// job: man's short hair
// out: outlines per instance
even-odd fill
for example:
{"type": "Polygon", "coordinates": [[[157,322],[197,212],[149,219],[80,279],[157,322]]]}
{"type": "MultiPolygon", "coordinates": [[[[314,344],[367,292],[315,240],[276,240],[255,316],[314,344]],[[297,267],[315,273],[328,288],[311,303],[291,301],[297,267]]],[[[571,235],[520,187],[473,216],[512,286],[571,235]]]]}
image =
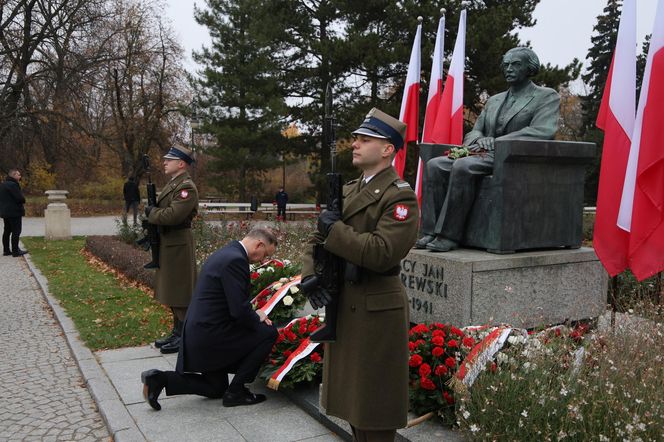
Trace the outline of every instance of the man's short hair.
{"type": "Polygon", "coordinates": [[[516,47],[511,49],[506,52],[503,58],[510,54],[514,55],[518,55],[526,64],[528,68],[528,76],[531,77],[538,73],[541,65],[538,57],[534,51],[530,48],[520,46],[522,47],[516,47]]]}
{"type": "Polygon", "coordinates": [[[248,238],[258,239],[262,240],[267,243],[276,247],[278,244],[278,240],[274,232],[269,228],[261,226],[253,227],[247,235],[248,238]]]}

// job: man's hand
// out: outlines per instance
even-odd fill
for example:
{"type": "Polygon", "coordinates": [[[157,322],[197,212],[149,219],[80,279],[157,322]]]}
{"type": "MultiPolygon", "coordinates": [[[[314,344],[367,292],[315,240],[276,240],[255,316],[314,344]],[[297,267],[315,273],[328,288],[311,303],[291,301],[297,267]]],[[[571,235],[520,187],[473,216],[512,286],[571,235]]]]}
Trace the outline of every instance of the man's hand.
{"type": "Polygon", "coordinates": [[[339,206],[338,201],[335,200],[330,207],[326,210],[322,211],[319,215],[317,227],[318,227],[318,231],[326,237],[328,234],[333,224],[341,219],[341,214],[338,208],[339,206]]]}
{"type": "Polygon", "coordinates": [[[149,217],[150,212],[153,210],[154,206],[148,205],[147,205],[144,210],[146,217],[149,217]]]}
{"type": "Polygon", "coordinates": [[[268,318],[266,313],[262,310],[261,309],[257,309],[256,312],[258,314],[260,322],[264,322],[268,325],[270,326],[272,325],[272,321],[268,318]]]}
{"type": "Polygon", "coordinates": [[[484,137],[482,138],[478,138],[475,143],[469,149],[470,151],[477,152],[481,150],[492,151],[494,150],[494,143],[495,137],[484,137]]]}
{"type": "Polygon", "coordinates": [[[318,309],[328,305],[332,298],[328,291],[320,287],[318,283],[318,278],[314,275],[307,275],[302,281],[300,285],[303,292],[308,298],[311,305],[314,309],[318,309]]]}

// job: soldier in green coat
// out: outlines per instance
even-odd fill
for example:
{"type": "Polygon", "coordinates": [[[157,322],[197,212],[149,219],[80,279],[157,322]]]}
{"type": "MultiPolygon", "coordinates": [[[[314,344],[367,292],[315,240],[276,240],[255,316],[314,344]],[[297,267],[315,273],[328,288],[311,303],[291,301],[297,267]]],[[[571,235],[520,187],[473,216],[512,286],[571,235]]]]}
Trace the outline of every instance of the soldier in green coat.
{"type": "Polygon", "coordinates": [[[163,353],[178,353],[183,323],[193,291],[197,272],[194,242],[191,229],[192,219],[197,215],[198,201],[197,189],[186,168],[194,162],[191,150],[181,146],[173,146],[164,157],[164,171],[171,179],[158,196],[156,207],[146,206],[145,213],[149,222],[158,226],[160,242],[159,259],[160,267],[156,272],[156,299],[172,309],[174,325],[170,336],[154,341],[163,353]]]}
{"type": "Polygon", "coordinates": [[[359,268],[359,274],[351,279],[348,271],[338,302],[336,342],[326,344],[323,374],[322,402],[327,414],[349,421],[357,441],[394,441],[396,429],[406,426],[408,405],[408,340],[409,318],[408,299],[399,278],[400,262],[415,243],[418,227],[418,206],[415,194],[408,184],[400,179],[391,164],[394,155],[404,144],[405,124],[373,108],[354,135],[352,161],[362,172],[361,178],[346,183],[343,190],[343,213],[325,211],[319,216],[318,231],[313,234],[304,259],[303,278],[314,275],[312,252],[314,244],[323,243],[325,249],[359,268]]]}

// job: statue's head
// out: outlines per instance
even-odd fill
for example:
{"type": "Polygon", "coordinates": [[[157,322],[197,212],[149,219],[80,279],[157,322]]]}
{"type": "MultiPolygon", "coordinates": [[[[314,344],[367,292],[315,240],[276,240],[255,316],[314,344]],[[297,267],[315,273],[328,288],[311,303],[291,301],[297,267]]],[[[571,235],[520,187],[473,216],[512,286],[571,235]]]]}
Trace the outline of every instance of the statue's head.
{"type": "Polygon", "coordinates": [[[540,68],[540,62],[536,54],[532,49],[525,47],[516,47],[507,51],[503,57],[502,68],[507,81],[511,84],[520,82],[537,74],[540,68]]]}

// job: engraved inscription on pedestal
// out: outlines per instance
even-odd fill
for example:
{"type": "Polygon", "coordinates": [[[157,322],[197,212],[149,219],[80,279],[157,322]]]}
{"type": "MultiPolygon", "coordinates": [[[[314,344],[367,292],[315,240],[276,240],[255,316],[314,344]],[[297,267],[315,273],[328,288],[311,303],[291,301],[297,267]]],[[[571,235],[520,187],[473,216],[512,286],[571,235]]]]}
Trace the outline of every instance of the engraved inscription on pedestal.
{"type": "Polygon", "coordinates": [[[464,249],[445,253],[435,253],[413,249],[402,262],[401,280],[410,299],[411,322],[443,322],[458,326],[507,323],[519,327],[530,327],[598,316],[605,309],[607,276],[592,249],[583,248],[576,250],[558,250],[522,253],[511,255],[496,255],[477,250],[464,249]]]}

